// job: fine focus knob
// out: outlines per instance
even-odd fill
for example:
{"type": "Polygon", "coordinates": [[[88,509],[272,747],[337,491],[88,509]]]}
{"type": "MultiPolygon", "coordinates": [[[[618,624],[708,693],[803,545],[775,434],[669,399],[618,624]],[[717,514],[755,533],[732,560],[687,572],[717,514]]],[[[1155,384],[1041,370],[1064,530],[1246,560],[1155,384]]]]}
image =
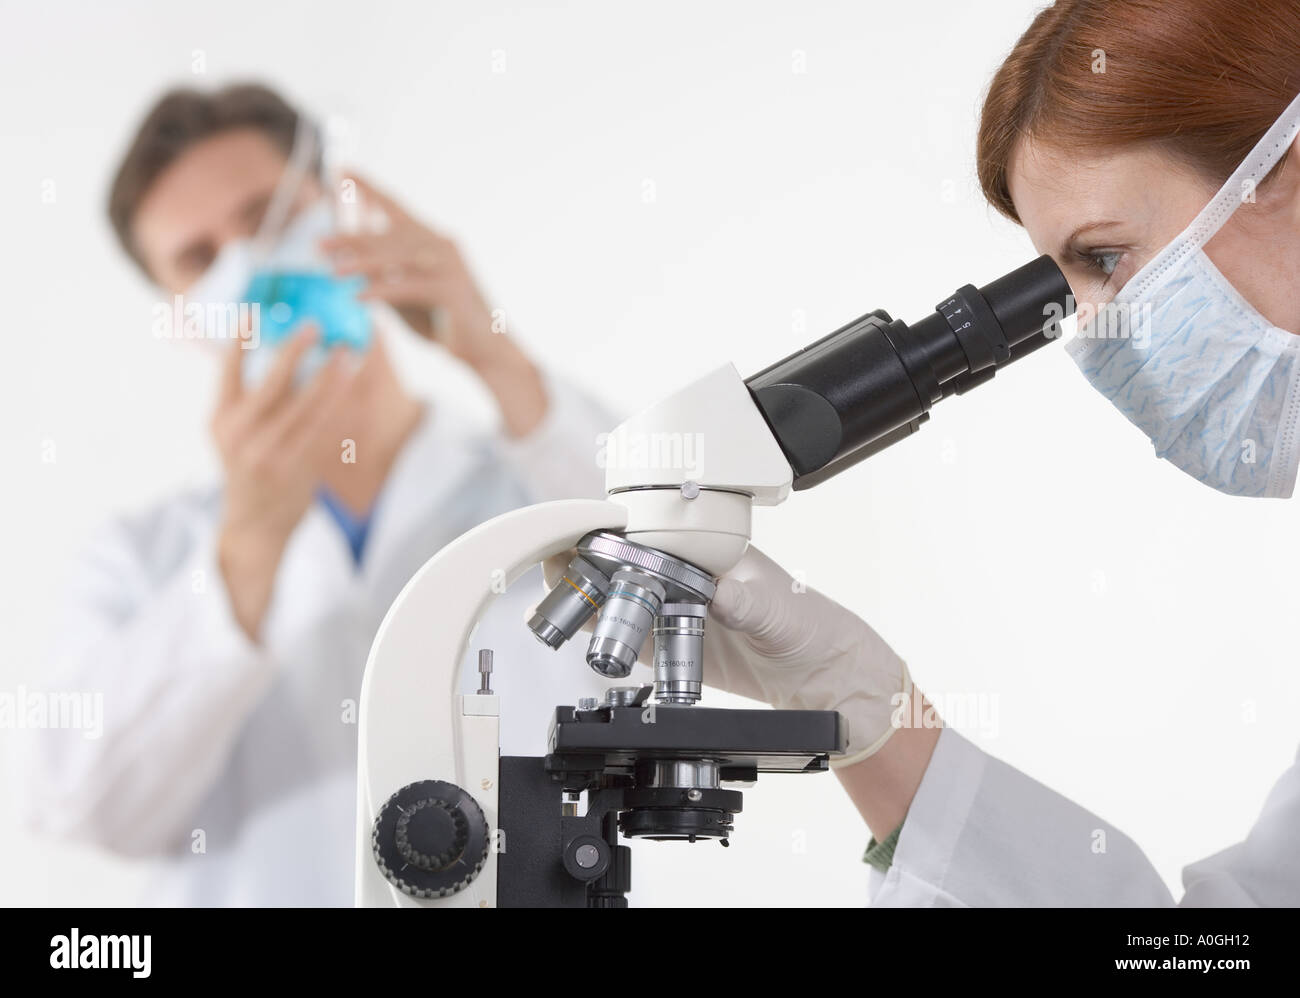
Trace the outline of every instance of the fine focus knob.
{"type": "Polygon", "coordinates": [[[480,807],[466,791],[450,782],[426,780],[407,785],[393,794],[380,810],[372,829],[372,847],[377,865],[387,880],[404,893],[420,898],[433,898],[449,896],[466,887],[480,872],[487,858],[489,843],[487,824],[480,807]]]}

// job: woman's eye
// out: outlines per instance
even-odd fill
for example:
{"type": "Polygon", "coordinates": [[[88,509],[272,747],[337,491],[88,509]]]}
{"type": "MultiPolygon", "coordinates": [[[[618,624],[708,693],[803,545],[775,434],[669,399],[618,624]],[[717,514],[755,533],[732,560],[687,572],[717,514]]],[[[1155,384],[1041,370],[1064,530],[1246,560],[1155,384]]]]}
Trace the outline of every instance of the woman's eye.
{"type": "Polygon", "coordinates": [[[1108,276],[1114,273],[1123,254],[1117,251],[1099,251],[1088,254],[1089,265],[1108,276]]]}

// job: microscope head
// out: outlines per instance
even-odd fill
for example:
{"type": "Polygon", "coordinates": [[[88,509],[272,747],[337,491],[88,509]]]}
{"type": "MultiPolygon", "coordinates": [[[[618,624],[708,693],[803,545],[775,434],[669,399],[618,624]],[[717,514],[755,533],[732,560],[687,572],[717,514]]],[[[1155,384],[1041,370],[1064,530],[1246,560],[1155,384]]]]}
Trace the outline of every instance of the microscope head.
{"type": "Polygon", "coordinates": [[[578,539],[568,566],[528,622],[540,642],[555,650],[585,628],[591,631],[585,660],[599,674],[615,681],[627,677],[653,633],[654,696],[659,704],[690,705],[700,701],[703,672],[702,655],[707,608],[715,593],[716,579],[734,566],[745,552],[751,535],[753,506],[778,504],[791,493],[792,470],[736,367],[726,364],[637,414],[600,438],[609,504],[625,512],[620,527],[590,531],[578,539]]]}

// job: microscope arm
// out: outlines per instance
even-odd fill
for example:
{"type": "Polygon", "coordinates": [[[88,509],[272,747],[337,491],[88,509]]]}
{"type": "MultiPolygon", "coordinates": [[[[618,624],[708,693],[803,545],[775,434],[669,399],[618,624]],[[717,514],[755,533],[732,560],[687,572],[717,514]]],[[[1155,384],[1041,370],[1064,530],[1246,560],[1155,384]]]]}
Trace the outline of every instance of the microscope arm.
{"type": "MultiPolygon", "coordinates": [[[[488,602],[541,560],[572,547],[578,538],[594,530],[622,530],[627,516],[622,506],[605,501],[571,500],[530,506],[501,515],[462,535],[429,560],[404,587],[381,623],[366,665],[359,703],[356,901],[363,906],[419,906],[422,902],[396,889],[377,868],[371,852],[372,821],[391,796],[402,787],[435,775],[472,791],[490,828],[497,828],[498,737],[497,696],[458,695],[460,670],[475,625],[488,602]]],[[[472,885],[442,902],[451,906],[496,905],[495,856],[493,852],[472,885]]]]}

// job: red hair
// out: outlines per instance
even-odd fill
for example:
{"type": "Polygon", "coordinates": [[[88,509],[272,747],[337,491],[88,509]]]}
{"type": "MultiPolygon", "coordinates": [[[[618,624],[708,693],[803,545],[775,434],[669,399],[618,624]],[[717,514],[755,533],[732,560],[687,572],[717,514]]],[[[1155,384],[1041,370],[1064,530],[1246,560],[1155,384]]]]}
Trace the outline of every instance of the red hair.
{"type": "Polygon", "coordinates": [[[1300,91],[1300,3],[1295,0],[1061,0],[1039,12],[992,79],[982,111],[977,152],[979,184],[990,203],[1010,219],[1020,222],[1008,188],[1008,166],[1022,139],[1029,138],[1061,148],[1112,149],[1136,143],[1153,143],[1184,160],[1214,182],[1223,183],[1300,91]]]}

